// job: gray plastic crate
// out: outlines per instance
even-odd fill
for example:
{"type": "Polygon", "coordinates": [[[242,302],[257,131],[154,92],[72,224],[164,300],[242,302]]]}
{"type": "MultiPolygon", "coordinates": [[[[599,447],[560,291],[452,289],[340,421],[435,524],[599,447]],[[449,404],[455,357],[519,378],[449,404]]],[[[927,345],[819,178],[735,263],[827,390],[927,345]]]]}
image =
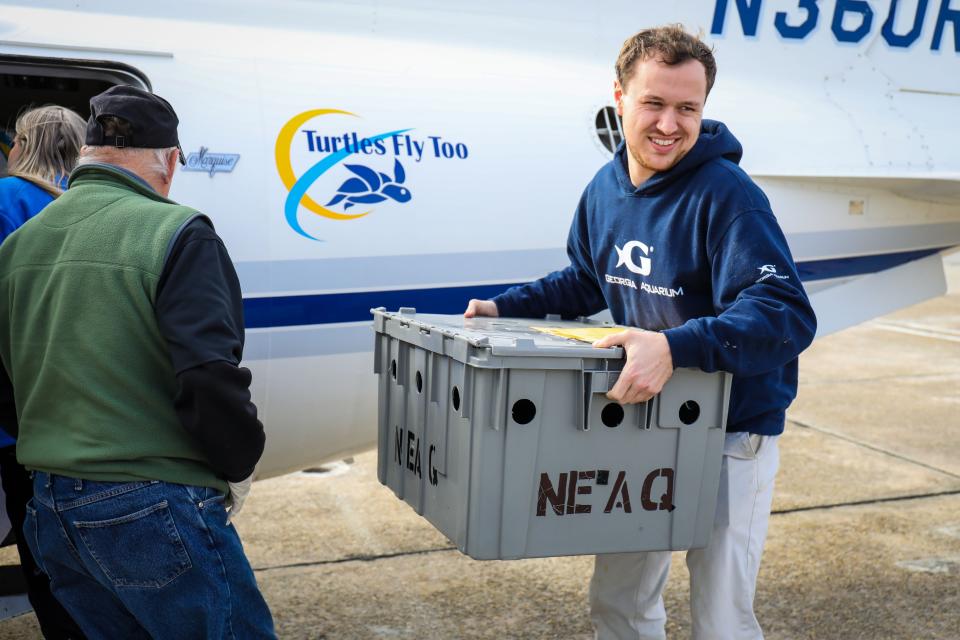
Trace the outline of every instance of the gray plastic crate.
{"type": "Polygon", "coordinates": [[[595,349],[585,343],[536,332],[530,326],[581,326],[585,323],[416,314],[411,308],[396,313],[375,309],[375,371],[379,376],[378,478],[456,544],[461,551],[475,559],[503,559],[652,550],[676,550],[706,546],[713,524],[731,375],[678,368],[659,395],[644,404],[621,406],[605,398],[624,362],[622,349],[595,349]]]}

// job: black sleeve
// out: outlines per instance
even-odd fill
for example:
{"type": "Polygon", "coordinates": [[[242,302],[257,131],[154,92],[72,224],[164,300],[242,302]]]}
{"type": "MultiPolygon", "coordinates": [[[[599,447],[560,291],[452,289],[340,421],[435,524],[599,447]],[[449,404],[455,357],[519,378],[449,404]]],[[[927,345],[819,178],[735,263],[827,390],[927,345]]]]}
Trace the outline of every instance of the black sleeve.
{"type": "Polygon", "coordinates": [[[238,278],[226,249],[208,221],[201,217],[190,221],[175,239],[164,266],[158,288],[155,310],[160,331],[168,343],[171,359],[179,385],[173,405],[183,427],[192,434],[213,469],[229,481],[240,481],[251,474],[263,451],[264,432],[249,394],[250,372],[238,366],[241,359],[244,339],[242,297],[238,278]]]}
{"type": "Polygon", "coordinates": [[[174,241],[165,263],[158,286],[155,311],[160,329],[167,341],[174,370],[178,374],[187,369],[209,362],[222,360],[238,364],[242,356],[244,337],[242,297],[238,277],[225,247],[206,218],[198,217],[189,222],[174,241]]]}
{"type": "Polygon", "coordinates": [[[257,411],[250,398],[249,388],[251,374],[249,370],[224,361],[203,364],[178,374],[179,391],[175,399],[175,408],[182,425],[192,433],[214,469],[230,482],[241,481],[251,474],[263,451],[265,437],[262,426],[257,417],[257,411]]]}

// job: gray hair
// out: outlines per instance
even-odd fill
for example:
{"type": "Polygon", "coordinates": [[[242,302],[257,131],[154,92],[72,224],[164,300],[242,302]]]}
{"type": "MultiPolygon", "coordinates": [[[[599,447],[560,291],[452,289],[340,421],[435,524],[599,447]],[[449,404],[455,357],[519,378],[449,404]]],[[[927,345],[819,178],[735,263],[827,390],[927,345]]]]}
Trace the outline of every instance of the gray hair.
{"type": "MultiPolygon", "coordinates": [[[[118,165],[131,169],[147,178],[166,182],[168,162],[171,153],[179,153],[178,147],[166,148],[149,148],[129,147],[119,148],[107,145],[88,146],[81,147],[79,165],[101,162],[118,165]]],[[[132,127],[128,121],[115,116],[103,116],[99,118],[104,136],[131,135],[132,127]]]]}
{"type": "Polygon", "coordinates": [[[80,156],[77,166],[95,163],[103,163],[114,164],[130,168],[136,168],[138,173],[145,172],[152,178],[162,179],[167,177],[168,160],[171,153],[180,153],[176,147],[168,148],[118,148],[111,146],[85,146],[80,149],[80,156]]]}
{"type": "Polygon", "coordinates": [[[60,195],[59,181],[71,172],[77,162],[78,155],[85,136],[85,124],[82,118],[72,110],[57,105],[48,105],[23,111],[16,120],[14,140],[19,146],[19,155],[8,165],[8,173],[33,183],[55,196],[60,195]]]}

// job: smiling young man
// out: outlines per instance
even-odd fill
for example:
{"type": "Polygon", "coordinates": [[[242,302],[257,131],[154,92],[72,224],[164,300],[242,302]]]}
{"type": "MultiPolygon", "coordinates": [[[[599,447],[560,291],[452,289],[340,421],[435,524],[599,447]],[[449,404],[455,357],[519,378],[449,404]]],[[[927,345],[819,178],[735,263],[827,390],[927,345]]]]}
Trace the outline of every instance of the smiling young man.
{"type": "MultiPolygon", "coordinates": [[[[765,195],[738,165],[743,147],[722,123],[701,118],[717,72],[713,54],[705,44],[676,25],[642,31],[625,41],[617,61],[614,96],[626,139],[610,162],[600,169],[581,197],[567,241],[570,266],[486,301],[471,300],[465,315],[541,317],[549,313],[575,318],[609,308],[616,323],[636,327],[597,342],[595,347],[623,346],[628,360],[609,397],[621,403],[644,402],[660,391],[677,366],[734,373],[714,529],[708,548],[688,551],[693,638],[714,640],[763,638],[752,608],[779,460],[777,438],[784,428],[785,410],[796,395],[798,354],[812,341],[817,324],[784,238],[765,195]]],[[[599,639],[664,638],[665,612],[662,593],[670,567],[670,551],[598,555],[590,590],[592,619],[599,639]]]]}

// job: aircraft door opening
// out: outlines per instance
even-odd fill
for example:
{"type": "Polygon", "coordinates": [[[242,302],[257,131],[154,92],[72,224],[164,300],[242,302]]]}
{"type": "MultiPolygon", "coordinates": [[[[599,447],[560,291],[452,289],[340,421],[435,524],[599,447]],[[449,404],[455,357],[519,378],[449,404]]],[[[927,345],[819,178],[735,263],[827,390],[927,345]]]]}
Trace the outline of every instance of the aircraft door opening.
{"type": "Polygon", "coordinates": [[[151,86],[147,77],[139,70],[126,64],[115,62],[13,55],[0,55],[0,133],[7,136],[12,135],[17,116],[27,107],[57,104],[74,110],[84,119],[89,118],[89,99],[114,85],[126,84],[150,90],[151,86]]]}

